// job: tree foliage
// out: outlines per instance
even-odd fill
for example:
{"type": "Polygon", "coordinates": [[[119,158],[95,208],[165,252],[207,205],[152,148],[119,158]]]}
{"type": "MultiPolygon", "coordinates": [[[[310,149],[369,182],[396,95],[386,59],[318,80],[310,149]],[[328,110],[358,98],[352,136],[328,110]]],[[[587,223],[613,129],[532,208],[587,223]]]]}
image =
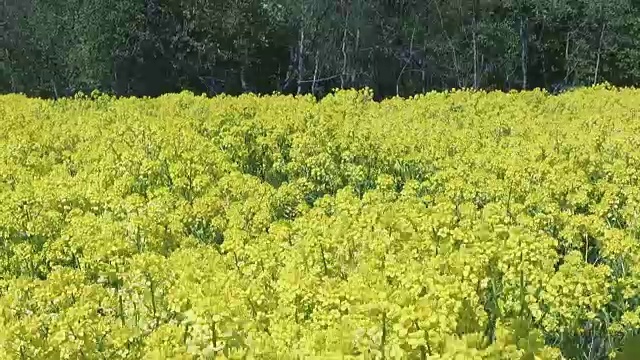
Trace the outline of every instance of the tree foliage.
{"type": "Polygon", "coordinates": [[[638,84],[640,59],[637,45],[640,7],[632,0],[534,0],[413,1],[403,0],[336,0],[268,0],[216,1],[136,0],[113,1],[75,0],[62,4],[49,0],[4,0],[1,5],[2,21],[0,91],[47,96],[61,96],[94,89],[120,95],[152,95],[187,90],[209,94],[256,92],[313,93],[320,96],[335,88],[372,88],[377,97],[414,94],[436,89],[463,88],[514,89],[539,87],[554,91],[606,81],[618,85],[638,84]]]}

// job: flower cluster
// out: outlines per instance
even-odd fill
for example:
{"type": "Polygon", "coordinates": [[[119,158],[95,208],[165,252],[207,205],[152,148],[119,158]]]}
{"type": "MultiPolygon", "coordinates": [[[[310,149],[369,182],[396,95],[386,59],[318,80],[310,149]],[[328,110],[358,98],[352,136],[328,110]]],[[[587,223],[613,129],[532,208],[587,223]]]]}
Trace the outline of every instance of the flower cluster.
{"type": "Polygon", "coordinates": [[[514,93],[456,91],[374,102],[369,91],[340,91],[318,102],[312,97],[242,95],[209,99],[185,93],[138,99],[117,99],[102,95],[49,101],[14,95],[0,96],[0,358],[5,359],[334,359],[545,359],[614,357],[640,328],[640,122],[633,116],[640,111],[640,91],[601,86],[553,96],[541,91],[514,93]]]}

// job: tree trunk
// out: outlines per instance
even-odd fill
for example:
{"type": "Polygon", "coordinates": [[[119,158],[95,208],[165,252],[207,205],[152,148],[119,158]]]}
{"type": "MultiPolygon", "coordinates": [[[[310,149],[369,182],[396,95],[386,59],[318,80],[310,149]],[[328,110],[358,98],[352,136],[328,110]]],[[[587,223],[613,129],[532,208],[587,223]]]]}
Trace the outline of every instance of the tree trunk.
{"type": "Polygon", "coordinates": [[[342,46],[341,45],[342,57],[342,67],[340,79],[340,86],[342,90],[343,88],[344,90],[347,73],[346,75],[347,62],[346,41],[347,32],[346,23],[343,31],[342,46]]]}
{"type": "Polygon", "coordinates": [[[50,80],[54,94],[54,99],[58,100],[59,96],[57,88],[55,81],[52,79],[50,80]]]}
{"type": "Polygon", "coordinates": [[[427,88],[426,79],[427,57],[427,39],[425,36],[423,44],[423,56],[424,56],[421,69],[421,73],[422,93],[426,93],[427,88]]]}
{"type": "Polygon", "coordinates": [[[603,40],[604,33],[605,31],[606,23],[607,22],[603,21],[601,28],[599,39],[598,47],[596,64],[595,68],[594,75],[593,85],[596,85],[598,80],[599,69],[601,60],[601,56],[603,40]]]}
{"type": "Polygon", "coordinates": [[[240,72],[240,76],[242,91],[244,93],[249,92],[249,87],[246,78],[246,68],[244,64],[241,67],[240,72]]]}
{"type": "Polygon", "coordinates": [[[570,40],[571,32],[568,32],[567,34],[565,48],[565,76],[564,81],[565,85],[567,84],[569,77],[570,73],[571,75],[570,60],[569,56],[570,52],[569,50],[570,48],[570,40]]]}
{"type": "Polygon", "coordinates": [[[302,94],[302,88],[304,72],[304,41],[305,37],[304,29],[301,24],[299,41],[298,58],[298,81],[297,94],[302,94]]]}
{"type": "MultiPolygon", "coordinates": [[[[354,52],[354,59],[357,59],[359,55],[359,51],[360,33],[360,29],[356,29],[356,36],[354,52]]],[[[356,84],[356,66],[352,66],[351,73],[351,84],[356,84]]]]}
{"type": "Polygon", "coordinates": [[[412,31],[410,42],[409,55],[404,64],[398,77],[397,76],[396,87],[396,95],[399,96],[400,94],[400,82],[405,70],[410,63],[413,57],[413,47],[415,35],[415,26],[412,31]]]}
{"type": "MultiPolygon", "coordinates": [[[[442,13],[438,4],[438,1],[433,1],[434,4],[438,13],[440,25],[444,36],[445,37],[450,48],[452,53],[452,59],[458,85],[460,87],[462,83],[460,76],[460,67],[458,63],[457,56],[456,48],[450,36],[446,29],[444,19],[442,13]]],[[[443,87],[449,86],[446,82],[443,87]]]]}
{"type": "Polygon", "coordinates": [[[473,89],[479,89],[479,79],[478,56],[477,38],[478,22],[478,17],[477,0],[473,0],[473,7],[472,22],[473,20],[472,29],[472,33],[473,55],[473,89]]]}
{"type": "Polygon", "coordinates": [[[289,46],[289,63],[287,67],[285,78],[281,83],[279,91],[286,91],[289,87],[293,81],[295,73],[294,67],[297,61],[296,56],[297,51],[294,46],[289,46]]]}
{"type": "Polygon", "coordinates": [[[528,60],[528,36],[527,27],[528,19],[524,16],[520,16],[520,31],[521,53],[521,61],[522,83],[522,89],[525,90],[528,88],[528,81],[527,74],[528,70],[527,66],[528,60]]]}
{"type": "Polygon", "coordinates": [[[315,96],[317,78],[318,74],[319,58],[319,53],[320,52],[316,51],[315,58],[315,63],[313,79],[312,83],[311,92],[315,96]]]}
{"type": "Polygon", "coordinates": [[[544,36],[545,25],[544,18],[542,20],[539,39],[538,46],[538,51],[540,51],[543,81],[545,89],[549,87],[549,84],[547,70],[547,63],[546,54],[544,46],[544,40],[543,36],[544,36]]]}
{"type": "Polygon", "coordinates": [[[347,52],[346,48],[347,38],[347,27],[350,13],[347,11],[344,24],[342,40],[341,48],[342,54],[342,67],[340,79],[341,84],[340,85],[341,89],[344,89],[347,75],[347,52]]]}

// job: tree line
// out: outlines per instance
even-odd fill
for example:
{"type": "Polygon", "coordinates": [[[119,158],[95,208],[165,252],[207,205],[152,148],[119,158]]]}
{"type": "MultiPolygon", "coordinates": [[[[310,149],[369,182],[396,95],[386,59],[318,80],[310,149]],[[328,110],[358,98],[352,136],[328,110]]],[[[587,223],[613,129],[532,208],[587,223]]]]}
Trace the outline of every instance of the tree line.
{"type": "Polygon", "coordinates": [[[371,88],[378,97],[405,96],[428,91],[454,88],[511,89],[544,88],[554,92],[567,88],[605,82],[624,87],[640,83],[640,1],[634,0],[67,0],[0,0],[0,92],[23,92],[34,96],[57,97],[95,90],[119,95],[150,96],[185,90],[211,95],[250,92],[312,93],[321,96],[335,88],[371,88]]]}

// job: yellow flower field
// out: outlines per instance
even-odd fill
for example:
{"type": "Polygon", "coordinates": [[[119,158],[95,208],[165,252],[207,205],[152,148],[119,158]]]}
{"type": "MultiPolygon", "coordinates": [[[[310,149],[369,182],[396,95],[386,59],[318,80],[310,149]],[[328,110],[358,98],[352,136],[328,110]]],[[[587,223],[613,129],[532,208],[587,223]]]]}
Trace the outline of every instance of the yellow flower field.
{"type": "Polygon", "coordinates": [[[605,359],[624,349],[626,340],[640,332],[640,91],[599,86],[555,96],[539,91],[512,93],[456,91],[374,102],[370,91],[341,91],[318,102],[314,98],[283,96],[199,97],[186,93],[149,98],[116,99],[103,95],[51,101],[10,95],[0,96],[0,359],[605,359]]]}

